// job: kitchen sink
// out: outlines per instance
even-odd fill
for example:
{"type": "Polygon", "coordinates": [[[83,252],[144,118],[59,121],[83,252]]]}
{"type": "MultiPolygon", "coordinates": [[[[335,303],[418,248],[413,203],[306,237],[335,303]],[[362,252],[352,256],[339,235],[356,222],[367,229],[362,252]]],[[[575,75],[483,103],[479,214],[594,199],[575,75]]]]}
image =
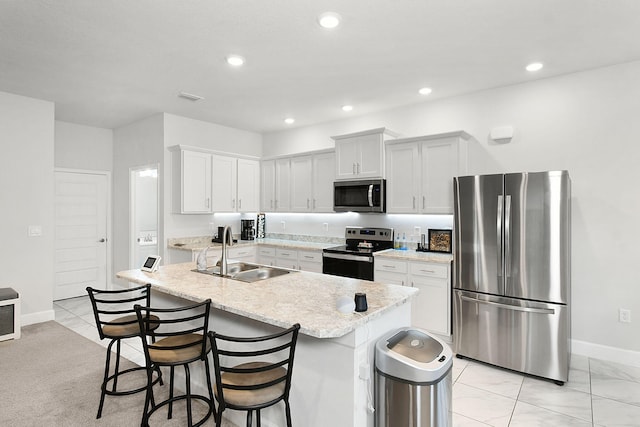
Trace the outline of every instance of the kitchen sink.
{"type": "MultiPolygon", "coordinates": [[[[226,277],[236,280],[251,283],[279,276],[290,273],[290,270],[255,264],[239,262],[228,264],[226,277]]],[[[191,271],[203,274],[216,275],[220,276],[220,266],[217,265],[206,270],[199,270],[195,269],[191,271]]]]}

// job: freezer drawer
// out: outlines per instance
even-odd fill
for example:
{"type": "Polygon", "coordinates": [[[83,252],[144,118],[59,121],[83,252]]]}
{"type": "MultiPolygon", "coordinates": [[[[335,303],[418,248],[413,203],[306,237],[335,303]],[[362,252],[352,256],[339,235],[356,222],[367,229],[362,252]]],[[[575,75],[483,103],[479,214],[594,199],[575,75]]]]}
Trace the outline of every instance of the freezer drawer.
{"type": "Polygon", "coordinates": [[[569,310],[565,305],[536,302],[469,292],[455,289],[454,294],[454,336],[456,353],[460,355],[502,367],[563,382],[568,381],[569,359],[570,355],[569,310]]]}

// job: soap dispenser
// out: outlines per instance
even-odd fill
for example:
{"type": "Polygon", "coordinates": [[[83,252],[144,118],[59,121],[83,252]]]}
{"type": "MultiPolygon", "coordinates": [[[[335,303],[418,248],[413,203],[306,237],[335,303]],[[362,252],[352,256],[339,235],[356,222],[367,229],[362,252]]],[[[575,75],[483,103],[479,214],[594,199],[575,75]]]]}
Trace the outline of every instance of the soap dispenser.
{"type": "Polygon", "coordinates": [[[210,247],[208,246],[202,250],[198,255],[196,260],[197,266],[197,270],[199,271],[203,271],[207,270],[207,254],[208,250],[210,247]]]}

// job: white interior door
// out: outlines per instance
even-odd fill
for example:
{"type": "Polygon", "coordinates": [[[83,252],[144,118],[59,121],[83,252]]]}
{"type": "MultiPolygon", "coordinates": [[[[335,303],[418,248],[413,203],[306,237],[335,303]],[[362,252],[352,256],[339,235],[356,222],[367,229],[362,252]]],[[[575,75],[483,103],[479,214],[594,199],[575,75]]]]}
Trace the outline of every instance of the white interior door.
{"type": "Polygon", "coordinates": [[[86,294],[86,286],[107,289],[106,277],[107,255],[107,224],[108,190],[107,175],[57,171],[55,176],[55,247],[54,266],[55,270],[54,291],[54,300],[69,298],[86,294]]]}

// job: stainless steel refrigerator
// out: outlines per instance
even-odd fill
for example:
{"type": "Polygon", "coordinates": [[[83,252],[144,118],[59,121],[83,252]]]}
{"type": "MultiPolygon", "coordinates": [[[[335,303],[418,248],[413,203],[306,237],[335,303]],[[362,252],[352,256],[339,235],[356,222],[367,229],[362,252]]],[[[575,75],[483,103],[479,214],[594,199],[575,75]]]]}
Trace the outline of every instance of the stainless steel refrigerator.
{"type": "Polygon", "coordinates": [[[466,176],[454,178],[454,280],[453,284],[455,349],[458,355],[514,370],[551,379],[560,385],[568,380],[570,349],[571,208],[570,193],[571,182],[567,171],[466,176]]]}

